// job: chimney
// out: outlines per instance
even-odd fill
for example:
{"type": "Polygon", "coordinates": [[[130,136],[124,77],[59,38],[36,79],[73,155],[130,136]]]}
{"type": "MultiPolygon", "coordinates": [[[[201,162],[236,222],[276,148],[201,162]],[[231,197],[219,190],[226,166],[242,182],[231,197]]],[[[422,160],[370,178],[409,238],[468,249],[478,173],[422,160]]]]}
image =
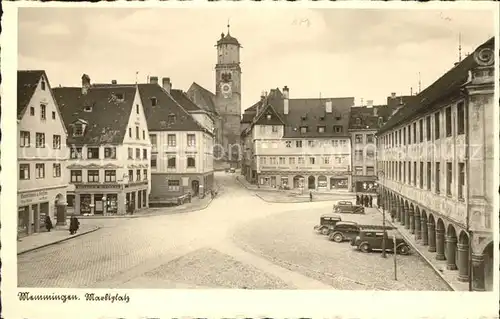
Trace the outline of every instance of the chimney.
{"type": "Polygon", "coordinates": [[[112,80],[111,83],[112,84],[116,85],[117,84],[117,80],[112,80]]]}
{"type": "Polygon", "coordinates": [[[392,93],[391,94],[391,98],[395,99],[396,97],[396,93],[394,92],[392,93]]]}
{"type": "Polygon", "coordinates": [[[285,99],[289,99],[289,89],[286,85],[283,89],[283,94],[285,99]]]}
{"type": "Polygon", "coordinates": [[[87,94],[88,90],[89,90],[91,85],[90,81],[90,77],[86,74],[83,74],[81,80],[82,78],[82,94],[85,95],[87,94]]]}
{"type": "Polygon", "coordinates": [[[367,108],[372,108],[373,106],[373,100],[369,100],[365,101],[367,102],[367,108]]]}
{"type": "Polygon", "coordinates": [[[163,89],[169,93],[170,93],[172,86],[172,84],[169,77],[163,77],[162,80],[162,85],[163,89]]]}
{"type": "Polygon", "coordinates": [[[326,101],[325,109],[326,113],[332,113],[332,101],[326,101]]]}
{"type": "Polygon", "coordinates": [[[150,84],[158,84],[158,77],[156,76],[151,76],[150,79],[150,84]]]}
{"type": "Polygon", "coordinates": [[[289,90],[287,86],[286,85],[283,89],[284,101],[284,114],[287,115],[289,114],[289,90]]]}
{"type": "Polygon", "coordinates": [[[373,116],[377,117],[378,115],[378,108],[377,107],[373,107],[373,116]]]}

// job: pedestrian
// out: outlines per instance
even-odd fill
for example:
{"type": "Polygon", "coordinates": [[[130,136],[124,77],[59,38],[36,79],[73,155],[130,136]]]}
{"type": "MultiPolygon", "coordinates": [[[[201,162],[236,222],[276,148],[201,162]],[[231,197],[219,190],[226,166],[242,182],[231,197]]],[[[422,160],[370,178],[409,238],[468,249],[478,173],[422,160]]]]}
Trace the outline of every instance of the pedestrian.
{"type": "Polygon", "coordinates": [[[356,196],[356,205],[360,205],[360,197],[358,193],[356,196]]]}
{"type": "Polygon", "coordinates": [[[133,202],[130,202],[130,214],[133,215],[135,210],[135,202],[131,201],[133,202]]]}
{"type": "Polygon", "coordinates": [[[310,194],[310,202],[312,202],[313,198],[313,197],[311,190],[309,196],[310,194]]]}
{"type": "Polygon", "coordinates": [[[48,232],[50,232],[53,227],[53,225],[49,215],[46,215],[45,220],[45,226],[48,232]]]}
{"type": "Polygon", "coordinates": [[[364,200],[365,205],[363,206],[368,207],[369,205],[369,199],[368,195],[365,195],[364,200]]]}
{"type": "Polygon", "coordinates": [[[70,220],[70,226],[69,230],[71,235],[75,234],[78,231],[80,223],[76,217],[74,216],[72,216],[70,220]]]}
{"type": "Polygon", "coordinates": [[[369,207],[372,208],[373,206],[373,197],[371,194],[369,197],[369,207]]]}

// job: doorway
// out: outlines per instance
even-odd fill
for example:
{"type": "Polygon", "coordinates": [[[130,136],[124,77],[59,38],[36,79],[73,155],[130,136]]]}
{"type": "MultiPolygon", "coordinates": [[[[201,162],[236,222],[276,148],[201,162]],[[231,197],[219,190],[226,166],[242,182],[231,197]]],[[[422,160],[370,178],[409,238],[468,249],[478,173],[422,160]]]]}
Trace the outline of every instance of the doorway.
{"type": "Polygon", "coordinates": [[[196,196],[199,194],[199,181],[197,180],[193,180],[191,184],[193,185],[191,185],[192,187],[193,195],[196,196]]]}
{"type": "Polygon", "coordinates": [[[313,176],[309,176],[308,179],[308,189],[314,189],[316,188],[315,183],[315,177],[313,176]]]}

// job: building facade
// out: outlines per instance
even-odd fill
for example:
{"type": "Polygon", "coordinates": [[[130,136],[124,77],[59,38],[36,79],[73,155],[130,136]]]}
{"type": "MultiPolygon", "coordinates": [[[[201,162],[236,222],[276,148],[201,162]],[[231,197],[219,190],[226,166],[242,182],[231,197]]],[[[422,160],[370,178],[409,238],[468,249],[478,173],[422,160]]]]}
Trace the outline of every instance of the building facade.
{"type": "Polygon", "coordinates": [[[252,121],[242,134],[244,154],[242,165],[242,173],[249,182],[265,187],[308,190],[349,190],[351,182],[351,148],[349,140],[348,126],[349,120],[349,109],[353,106],[354,98],[304,99],[289,99],[289,89],[285,87],[282,94],[279,89],[272,90],[267,96],[262,96],[261,102],[248,109],[247,115],[254,114],[252,121]]]}
{"type": "Polygon", "coordinates": [[[240,126],[241,116],[241,80],[240,51],[241,45],[236,38],[232,37],[228,30],[227,34],[222,33],[216,45],[217,49],[217,61],[215,67],[215,94],[195,83],[192,84],[187,93],[191,100],[201,107],[211,110],[217,115],[215,122],[215,143],[217,146],[214,152],[217,167],[223,168],[225,165],[219,162],[231,163],[237,166],[240,158],[240,138],[241,130],[240,126]]]}
{"type": "MultiPolygon", "coordinates": [[[[378,192],[378,179],[376,157],[376,146],[375,137],[377,130],[384,125],[396,109],[392,104],[382,105],[373,105],[373,101],[368,100],[366,106],[353,107],[350,114],[349,129],[352,154],[351,155],[352,165],[352,191],[357,193],[364,192],[378,192]]],[[[395,99],[403,103],[402,98],[394,95],[388,99],[395,99]]]]}
{"type": "Polygon", "coordinates": [[[23,236],[44,231],[45,216],[49,216],[53,224],[65,224],[65,209],[67,184],[66,179],[66,168],[68,152],[66,145],[67,134],[60,113],[58,106],[52,94],[51,88],[45,71],[18,71],[18,105],[17,109],[18,143],[18,195],[17,199],[18,209],[18,235],[23,236]]]}
{"type": "Polygon", "coordinates": [[[163,205],[173,198],[181,196],[189,193],[195,196],[203,196],[213,188],[214,180],[213,150],[214,146],[213,140],[214,122],[210,112],[204,112],[204,108],[199,107],[182,91],[172,89],[170,80],[163,79],[161,87],[157,82],[156,77],[152,77],[149,84],[139,84],[139,90],[146,113],[146,118],[152,146],[151,165],[151,194],[150,199],[151,205],[163,205]]]}
{"type": "Polygon", "coordinates": [[[70,185],[67,197],[68,206],[78,215],[121,215],[149,207],[150,179],[151,173],[149,164],[151,153],[151,144],[143,106],[137,86],[91,85],[88,75],[82,75],[82,87],[62,87],[54,89],[54,94],[60,106],[68,133],[68,145],[70,152],[68,167],[68,181],[70,185]]]}
{"type": "Polygon", "coordinates": [[[446,261],[447,269],[456,272],[459,281],[469,282],[474,291],[493,290],[493,255],[497,248],[493,243],[493,211],[494,196],[498,196],[496,192],[497,186],[493,184],[495,134],[493,130],[495,113],[498,101],[494,101],[494,41],[493,37],[456,65],[430,86],[417,95],[417,99],[399,110],[378,133],[378,164],[381,169],[379,174],[384,205],[387,209],[396,211],[397,220],[409,230],[431,252],[435,252],[435,259],[446,261]]]}

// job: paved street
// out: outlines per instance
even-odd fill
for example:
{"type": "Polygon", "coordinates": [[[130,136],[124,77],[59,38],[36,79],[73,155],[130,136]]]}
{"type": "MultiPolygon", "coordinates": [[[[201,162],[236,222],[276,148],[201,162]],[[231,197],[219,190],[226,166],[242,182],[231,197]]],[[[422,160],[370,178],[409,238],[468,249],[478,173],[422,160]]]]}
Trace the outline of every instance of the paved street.
{"type": "MultiPolygon", "coordinates": [[[[393,281],[393,258],[382,259],[379,253],[364,254],[354,250],[347,243],[337,244],[313,232],[312,228],[319,220],[320,215],[331,211],[333,202],[293,203],[270,203],[263,201],[236,181],[234,174],[217,173],[216,178],[221,187],[219,195],[207,209],[197,212],[131,219],[105,219],[81,220],[85,223],[95,223],[103,228],[90,234],[18,256],[18,286],[30,287],[157,288],[237,288],[260,289],[338,289],[449,290],[444,282],[418,255],[398,256],[398,281],[393,281]]],[[[345,220],[359,218],[361,222],[380,223],[382,217],[373,209],[365,216],[345,216],[345,220]]]]}

